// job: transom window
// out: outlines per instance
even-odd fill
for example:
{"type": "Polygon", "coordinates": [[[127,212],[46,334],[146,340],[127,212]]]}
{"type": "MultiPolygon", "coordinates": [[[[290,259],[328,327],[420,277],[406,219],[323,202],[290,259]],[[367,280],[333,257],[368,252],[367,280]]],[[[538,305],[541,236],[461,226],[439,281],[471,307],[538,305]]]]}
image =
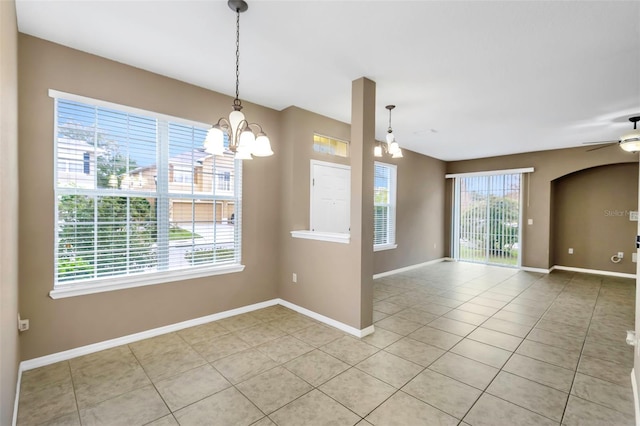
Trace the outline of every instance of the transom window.
{"type": "Polygon", "coordinates": [[[348,157],[348,150],[349,142],[317,134],[314,134],[314,143],[313,148],[315,152],[323,153],[336,156],[344,157],[348,157]]]}
{"type": "Polygon", "coordinates": [[[397,166],[390,164],[375,162],[374,165],[374,251],[396,248],[395,232],[396,224],[396,186],[397,166]]]}
{"type": "Polygon", "coordinates": [[[55,155],[56,159],[55,184],[57,232],[55,242],[55,277],[54,290],[80,286],[122,285],[148,277],[157,282],[166,281],[172,271],[180,271],[181,278],[187,269],[209,275],[228,265],[240,265],[241,245],[241,162],[234,160],[231,152],[221,156],[208,155],[202,147],[209,126],[163,115],[131,108],[55,92],[55,155]],[[223,191],[217,181],[220,174],[225,177],[223,191]]]}

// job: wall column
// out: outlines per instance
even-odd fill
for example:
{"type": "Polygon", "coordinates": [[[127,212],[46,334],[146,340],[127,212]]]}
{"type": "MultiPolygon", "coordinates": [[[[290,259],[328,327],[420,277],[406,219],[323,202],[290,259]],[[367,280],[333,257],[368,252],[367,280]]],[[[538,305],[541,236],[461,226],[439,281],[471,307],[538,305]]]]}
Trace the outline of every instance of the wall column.
{"type": "Polygon", "coordinates": [[[360,330],[372,325],[373,297],[373,153],[375,137],[375,105],[376,87],[375,82],[363,77],[352,82],[351,140],[350,145],[351,169],[351,244],[356,271],[355,275],[360,283],[360,330]]]}

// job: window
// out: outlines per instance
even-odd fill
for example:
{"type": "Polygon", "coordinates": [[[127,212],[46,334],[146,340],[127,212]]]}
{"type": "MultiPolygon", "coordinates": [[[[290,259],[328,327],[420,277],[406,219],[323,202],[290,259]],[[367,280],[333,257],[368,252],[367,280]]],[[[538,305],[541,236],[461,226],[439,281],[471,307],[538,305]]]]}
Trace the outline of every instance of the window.
{"type": "Polygon", "coordinates": [[[395,235],[396,186],[397,166],[383,163],[375,162],[374,167],[374,251],[396,248],[395,235]]]}
{"type": "Polygon", "coordinates": [[[226,171],[216,174],[216,186],[219,191],[226,192],[231,191],[231,177],[230,172],[226,171]]]}
{"type": "Polygon", "coordinates": [[[202,124],[66,94],[54,92],[56,117],[55,141],[56,171],[56,205],[55,276],[54,291],[83,288],[124,287],[168,281],[172,279],[240,271],[241,235],[241,162],[234,160],[231,153],[220,156],[208,155],[202,148],[208,125],[202,124]],[[227,183],[225,191],[220,191],[213,178],[223,173],[227,183]],[[229,210],[234,212],[234,222],[226,221],[229,210]]]}
{"type": "Polygon", "coordinates": [[[323,153],[336,156],[344,157],[348,157],[348,142],[324,136],[318,134],[314,134],[314,143],[313,148],[315,152],[323,153]]]}

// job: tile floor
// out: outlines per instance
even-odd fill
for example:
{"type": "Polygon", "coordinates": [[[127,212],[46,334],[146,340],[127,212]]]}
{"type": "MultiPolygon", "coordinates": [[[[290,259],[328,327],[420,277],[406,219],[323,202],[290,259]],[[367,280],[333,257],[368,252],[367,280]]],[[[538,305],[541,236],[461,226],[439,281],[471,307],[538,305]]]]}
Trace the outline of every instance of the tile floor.
{"type": "Polygon", "coordinates": [[[260,425],[493,425],[634,425],[634,411],[629,374],[633,363],[633,350],[625,344],[625,330],[633,328],[635,289],[633,280],[560,272],[544,275],[480,265],[445,262],[374,281],[374,316],[376,333],[359,340],[278,305],[33,370],[23,373],[18,418],[18,425],[260,425]]]}

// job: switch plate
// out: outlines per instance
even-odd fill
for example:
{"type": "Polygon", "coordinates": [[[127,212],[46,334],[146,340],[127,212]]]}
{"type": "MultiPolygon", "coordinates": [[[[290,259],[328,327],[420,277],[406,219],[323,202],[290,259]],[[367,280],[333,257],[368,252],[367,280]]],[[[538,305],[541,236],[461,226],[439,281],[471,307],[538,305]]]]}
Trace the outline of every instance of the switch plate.
{"type": "Polygon", "coordinates": [[[292,281],[293,283],[297,283],[297,275],[298,274],[294,273],[292,275],[292,281]]]}
{"type": "Polygon", "coordinates": [[[623,259],[624,255],[624,252],[619,252],[618,251],[617,256],[619,259],[623,259]]]}
{"type": "Polygon", "coordinates": [[[533,219],[528,219],[527,223],[529,224],[527,225],[533,225],[533,219]]]}
{"type": "Polygon", "coordinates": [[[637,253],[633,252],[635,253],[632,253],[632,262],[636,263],[637,261],[637,253]]]}
{"type": "Polygon", "coordinates": [[[573,248],[569,248],[568,250],[568,254],[573,254],[574,252],[573,248]]]}
{"type": "Polygon", "coordinates": [[[638,211],[630,211],[629,214],[629,220],[632,221],[638,221],[638,211]]]}

